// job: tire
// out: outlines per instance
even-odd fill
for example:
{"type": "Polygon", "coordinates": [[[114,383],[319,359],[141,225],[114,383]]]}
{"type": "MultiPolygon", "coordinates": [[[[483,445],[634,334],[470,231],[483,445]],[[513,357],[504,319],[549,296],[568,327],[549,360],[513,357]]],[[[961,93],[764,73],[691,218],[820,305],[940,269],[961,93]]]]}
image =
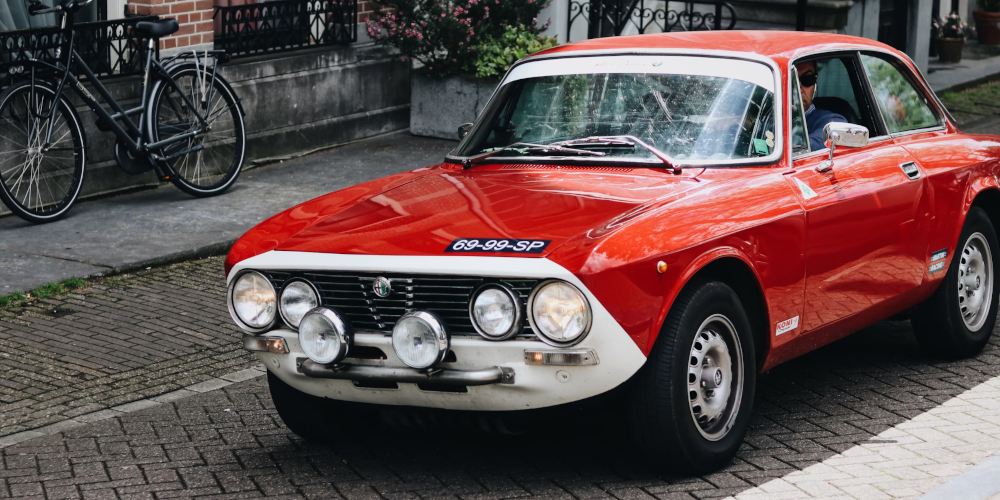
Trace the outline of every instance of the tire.
{"type": "Polygon", "coordinates": [[[0,94],[0,198],[12,212],[28,222],[39,224],[55,221],[65,216],[79,195],[83,181],[86,162],[86,140],[79,116],[65,95],[60,97],[54,120],[51,147],[47,152],[40,152],[38,145],[32,146],[32,141],[39,140],[31,130],[40,128],[47,134],[48,119],[33,117],[28,108],[47,110],[52,105],[55,92],[49,83],[36,81],[33,103],[31,81],[23,81],[13,84],[0,94]]]}
{"type": "Polygon", "coordinates": [[[696,281],[686,286],[673,305],[647,361],[630,388],[628,414],[630,431],[635,445],[653,467],[666,474],[689,473],[701,474],[716,471],[730,462],[743,442],[751,415],[755,392],[756,365],[753,338],[749,320],[738,298],[731,288],[717,281],[696,281]],[[709,386],[721,380],[720,388],[728,388],[724,405],[719,403],[724,400],[709,386]],[[730,354],[726,364],[724,353],[730,354]]]}
{"type": "Polygon", "coordinates": [[[267,371],[267,380],[272,400],[281,419],[290,430],[307,441],[322,443],[333,443],[353,440],[359,436],[343,434],[344,429],[350,429],[354,432],[365,431],[372,420],[368,412],[348,403],[321,398],[304,393],[288,385],[270,371],[267,371]]]}
{"type": "MultiPolygon", "coordinates": [[[[217,75],[211,92],[206,88],[204,98],[211,94],[212,102],[208,105],[210,132],[162,148],[161,156],[168,157],[176,153],[201,145],[206,149],[161,162],[171,171],[170,180],[181,190],[195,197],[206,197],[221,194],[233,184],[241,172],[245,155],[246,140],[243,114],[234,91],[221,75],[217,75]]],[[[197,105],[203,97],[201,83],[203,71],[198,71],[192,63],[171,68],[170,75],[178,83],[176,88],[166,78],[157,81],[151,94],[149,113],[148,133],[153,143],[192,130],[198,122],[191,109],[180,95],[178,89],[183,90],[189,99],[197,105]]]]}
{"type": "Polygon", "coordinates": [[[953,359],[970,357],[979,353],[988,342],[996,322],[1000,289],[996,282],[996,265],[1000,263],[1000,248],[992,222],[984,210],[978,207],[972,207],[967,216],[952,261],[942,282],[932,296],[914,310],[911,322],[917,339],[924,351],[933,356],[953,359]]]}

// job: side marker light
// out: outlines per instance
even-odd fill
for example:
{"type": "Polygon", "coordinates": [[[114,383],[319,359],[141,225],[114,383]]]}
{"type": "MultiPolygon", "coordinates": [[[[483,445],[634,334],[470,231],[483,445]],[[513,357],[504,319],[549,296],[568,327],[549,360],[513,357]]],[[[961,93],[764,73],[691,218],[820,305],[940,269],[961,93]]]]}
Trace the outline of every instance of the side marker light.
{"type": "Polygon", "coordinates": [[[663,261],[659,261],[656,266],[657,272],[661,274],[665,272],[666,272],[667,268],[668,268],[667,264],[663,261]]]}
{"type": "Polygon", "coordinates": [[[257,337],[249,336],[244,338],[244,347],[250,351],[269,352],[274,353],[285,354],[289,352],[287,345],[283,338],[279,338],[257,337]]]}
{"type": "Polygon", "coordinates": [[[599,364],[599,360],[595,351],[590,349],[547,350],[528,349],[524,351],[525,360],[525,364],[530,365],[573,366],[586,366],[599,364]]]}

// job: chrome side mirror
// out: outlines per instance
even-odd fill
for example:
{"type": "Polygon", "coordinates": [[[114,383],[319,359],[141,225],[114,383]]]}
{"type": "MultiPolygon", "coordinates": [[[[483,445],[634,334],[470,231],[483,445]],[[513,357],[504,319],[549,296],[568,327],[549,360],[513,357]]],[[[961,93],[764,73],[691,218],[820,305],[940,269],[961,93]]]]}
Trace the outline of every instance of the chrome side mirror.
{"type": "Polygon", "coordinates": [[[833,158],[836,146],[841,146],[853,148],[857,148],[867,146],[869,137],[869,130],[864,126],[847,123],[837,122],[833,122],[827,124],[824,128],[824,141],[829,150],[829,158],[818,165],[817,172],[825,172],[833,169],[833,158]]]}
{"type": "Polygon", "coordinates": [[[474,123],[464,123],[458,127],[457,134],[458,132],[458,139],[461,140],[468,134],[472,127],[474,123]]]}

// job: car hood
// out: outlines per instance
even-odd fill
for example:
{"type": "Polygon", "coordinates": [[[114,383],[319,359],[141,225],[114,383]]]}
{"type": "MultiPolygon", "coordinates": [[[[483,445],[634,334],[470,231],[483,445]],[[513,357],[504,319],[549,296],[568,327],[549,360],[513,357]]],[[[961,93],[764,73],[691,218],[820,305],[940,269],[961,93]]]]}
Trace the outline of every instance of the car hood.
{"type": "MultiPolygon", "coordinates": [[[[518,256],[543,257],[572,237],[608,226],[698,186],[697,172],[685,171],[685,175],[677,176],[660,169],[575,167],[499,166],[489,165],[468,170],[440,169],[360,202],[318,221],[280,243],[276,250],[353,254],[398,255],[440,255],[457,238],[494,238],[551,240],[542,253],[518,256]]],[[[469,253],[473,255],[493,255],[497,254],[469,253]]]]}

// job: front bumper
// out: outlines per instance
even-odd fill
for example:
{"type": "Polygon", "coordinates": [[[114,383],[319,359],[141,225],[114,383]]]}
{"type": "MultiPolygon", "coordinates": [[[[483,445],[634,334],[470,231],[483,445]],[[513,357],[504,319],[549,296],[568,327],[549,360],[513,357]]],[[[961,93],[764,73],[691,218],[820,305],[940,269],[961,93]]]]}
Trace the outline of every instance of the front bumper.
{"type": "Polygon", "coordinates": [[[634,342],[576,276],[550,260],[507,257],[435,256],[425,257],[349,255],[272,251],[238,263],[229,276],[234,276],[242,269],[277,270],[293,269],[397,272],[491,276],[498,277],[555,278],[571,282],[587,295],[592,308],[593,321],[589,335],[572,350],[591,350],[599,359],[599,363],[587,366],[536,365],[526,363],[526,350],[560,350],[537,340],[516,339],[492,341],[477,337],[452,337],[451,344],[454,360],[440,363],[438,372],[430,375],[409,369],[396,356],[391,344],[391,336],[378,333],[357,333],[354,337],[354,346],[377,348],[383,354],[377,359],[348,358],[349,367],[332,368],[300,360],[306,358],[299,345],[297,332],[283,327],[260,335],[283,340],[288,352],[255,352],[257,356],[271,372],[296,389],[315,396],[363,403],[483,411],[507,411],[549,407],[586,399],[609,391],[622,384],[641,368],[646,359],[634,342]],[[511,380],[504,381],[504,372],[512,374],[511,380]]]}
{"type": "Polygon", "coordinates": [[[309,377],[366,382],[407,383],[423,384],[433,386],[443,386],[464,387],[497,384],[515,384],[515,371],[507,367],[495,367],[478,370],[458,370],[452,369],[418,370],[410,368],[383,367],[345,364],[334,366],[322,365],[306,358],[300,358],[296,360],[298,372],[309,377]]]}

